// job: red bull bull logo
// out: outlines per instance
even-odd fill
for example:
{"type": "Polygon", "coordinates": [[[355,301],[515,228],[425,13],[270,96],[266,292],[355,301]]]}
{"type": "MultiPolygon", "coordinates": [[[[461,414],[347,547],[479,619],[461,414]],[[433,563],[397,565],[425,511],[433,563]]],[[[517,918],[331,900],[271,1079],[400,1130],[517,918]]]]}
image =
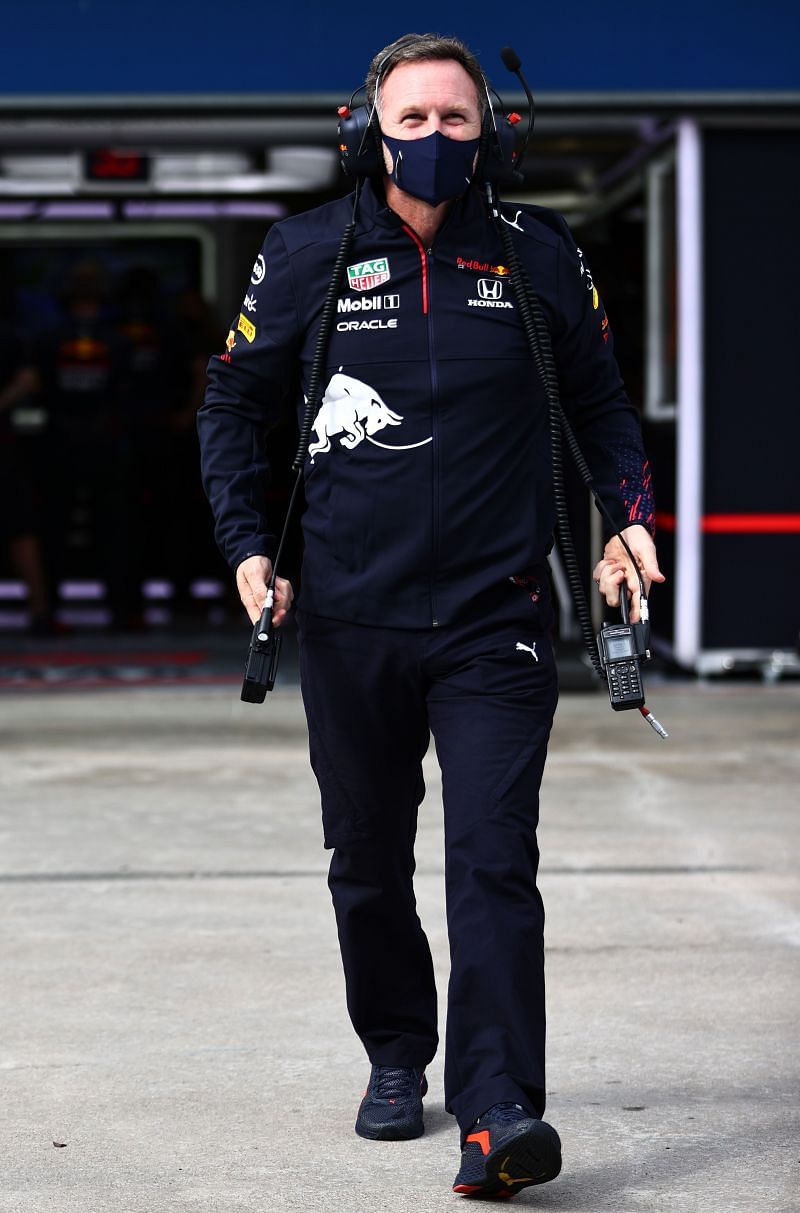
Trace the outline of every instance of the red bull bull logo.
{"type": "Polygon", "coordinates": [[[309,445],[308,453],[313,464],[317,455],[330,453],[332,446],[331,438],[339,437],[339,445],[350,452],[365,440],[376,446],[391,450],[408,450],[427,445],[432,441],[432,437],[408,444],[385,444],[373,436],[386,428],[401,426],[404,417],[389,408],[376,390],[368,384],[356,378],[342,373],[341,369],[331,379],[324,394],[321,406],[312,426],[316,439],[309,445]]]}

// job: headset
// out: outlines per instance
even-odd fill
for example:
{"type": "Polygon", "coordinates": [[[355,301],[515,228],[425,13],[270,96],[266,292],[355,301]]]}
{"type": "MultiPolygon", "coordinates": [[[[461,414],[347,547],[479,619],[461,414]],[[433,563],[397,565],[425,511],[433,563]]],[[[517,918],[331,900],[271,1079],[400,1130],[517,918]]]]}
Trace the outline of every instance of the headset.
{"type": "MultiPolygon", "coordinates": [[[[347,176],[360,179],[380,177],[385,171],[381,129],[377,109],[377,96],[382,78],[391,67],[394,56],[406,42],[402,38],[379,66],[372,103],[366,98],[360,104],[354,105],[355,98],[367,88],[363,84],[351,94],[349,103],[338,108],[338,139],[341,167],[347,176]]],[[[503,113],[503,102],[482,74],[487,103],[482,120],[478,158],[474,176],[476,181],[489,181],[499,186],[521,179],[518,168],[523,158],[533,129],[534,117],[533,99],[528,88],[524,85],[530,105],[528,126],[524,138],[519,129],[521,118],[518,112],[503,113]]],[[[500,54],[506,66],[519,75],[520,61],[509,47],[500,54]]]]}

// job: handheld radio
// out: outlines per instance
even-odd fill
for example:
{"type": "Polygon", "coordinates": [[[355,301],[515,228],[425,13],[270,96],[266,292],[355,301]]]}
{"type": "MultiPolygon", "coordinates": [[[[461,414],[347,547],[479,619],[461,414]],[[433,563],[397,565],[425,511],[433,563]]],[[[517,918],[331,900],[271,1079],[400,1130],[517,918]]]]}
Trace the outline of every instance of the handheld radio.
{"type": "Polygon", "coordinates": [[[263,703],[267,692],[273,690],[276,676],[282,640],[281,632],[272,626],[272,613],[274,601],[274,586],[269,586],[264,607],[260,618],[253,626],[240,698],[247,703],[263,703]]]}
{"type": "Polygon", "coordinates": [[[604,623],[597,637],[600,662],[606,675],[611,705],[614,710],[619,711],[644,707],[645,699],[640,672],[640,664],[650,658],[649,639],[649,620],[630,624],[626,585],[623,580],[620,590],[621,623],[604,623]]]}
{"type": "Polygon", "coordinates": [[[597,637],[597,648],[600,664],[607,681],[611,706],[616,712],[636,708],[645,720],[663,740],[670,735],[646,706],[640,668],[642,663],[651,658],[650,641],[649,608],[640,577],[640,622],[630,623],[626,584],[624,579],[620,587],[620,608],[622,619],[620,624],[604,623],[597,637]]]}

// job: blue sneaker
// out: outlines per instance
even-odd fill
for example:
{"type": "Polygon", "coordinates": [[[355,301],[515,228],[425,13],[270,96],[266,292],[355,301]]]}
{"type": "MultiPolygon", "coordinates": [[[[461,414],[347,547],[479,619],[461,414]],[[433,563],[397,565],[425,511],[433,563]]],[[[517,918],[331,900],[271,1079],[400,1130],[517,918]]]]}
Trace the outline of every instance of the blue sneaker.
{"type": "Polygon", "coordinates": [[[550,1125],[533,1117],[516,1103],[504,1102],[493,1105],[484,1113],[466,1135],[462,1147],[461,1167],[454,1181],[453,1191],[466,1196],[500,1198],[513,1196],[524,1187],[543,1183],[555,1178],[561,1170],[561,1144],[557,1133],[550,1125]]]}
{"type": "Polygon", "coordinates": [[[422,1099],[428,1088],[423,1069],[373,1065],[368,1085],[358,1111],[355,1130],[359,1136],[373,1140],[409,1140],[420,1136],[424,1133],[422,1099]]]}

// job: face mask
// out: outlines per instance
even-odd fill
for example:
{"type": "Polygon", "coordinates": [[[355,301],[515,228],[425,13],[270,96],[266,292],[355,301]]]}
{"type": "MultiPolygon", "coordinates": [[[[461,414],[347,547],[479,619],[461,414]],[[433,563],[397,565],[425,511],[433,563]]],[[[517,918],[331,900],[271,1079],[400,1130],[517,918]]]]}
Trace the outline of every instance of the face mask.
{"type": "Polygon", "coordinates": [[[458,196],[464,192],[473,178],[473,164],[481,138],[462,140],[450,139],[437,131],[420,139],[404,140],[382,135],[393,159],[393,170],[389,175],[399,188],[405,192],[434,206],[458,196]]]}

